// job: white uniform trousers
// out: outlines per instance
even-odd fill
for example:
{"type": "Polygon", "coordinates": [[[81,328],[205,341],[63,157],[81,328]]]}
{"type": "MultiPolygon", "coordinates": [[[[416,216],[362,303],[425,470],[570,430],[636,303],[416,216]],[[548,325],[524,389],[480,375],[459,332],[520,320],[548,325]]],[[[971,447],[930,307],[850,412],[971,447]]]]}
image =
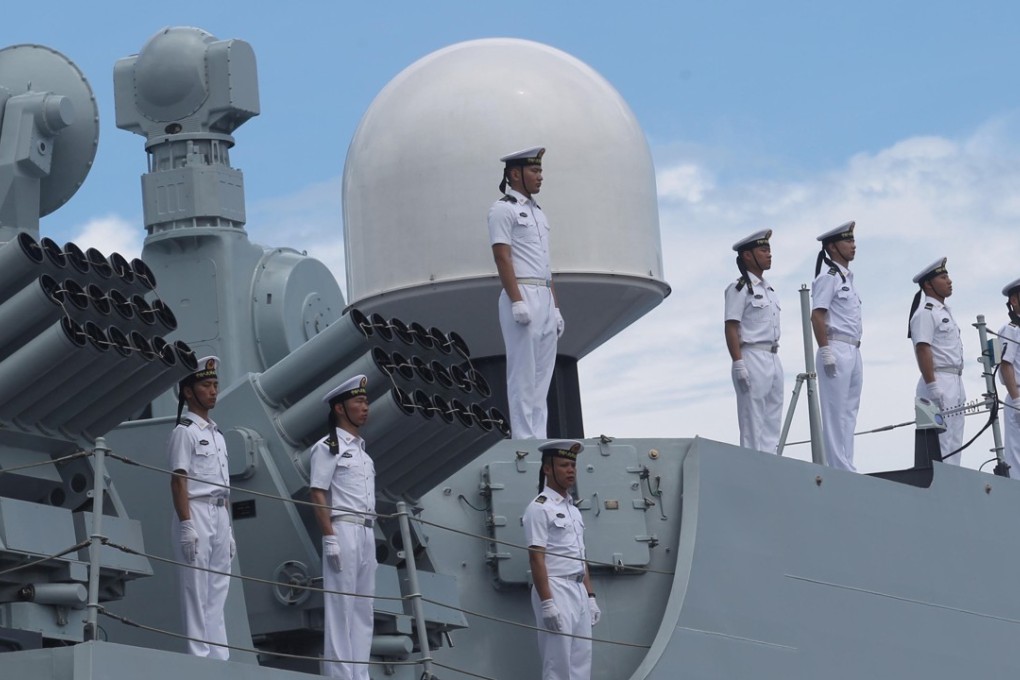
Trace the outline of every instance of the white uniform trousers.
{"type": "Polygon", "coordinates": [[[774,454],[777,452],[781,429],[783,402],[783,370],[778,354],[744,347],[742,356],[749,374],[750,388],[748,392],[743,391],[735,378],[733,379],[737,402],[738,423],[740,432],[740,443],[743,447],[774,454]]]}
{"type": "Polygon", "coordinates": [[[177,514],[173,513],[171,541],[175,560],[185,564],[178,567],[181,613],[185,636],[193,639],[187,641],[188,654],[217,659],[229,659],[229,648],[207,642],[227,644],[224,610],[231,577],[201,570],[205,568],[226,573],[231,572],[230,543],[231,532],[227,507],[212,505],[206,502],[192,500],[189,504],[191,520],[198,535],[197,555],[194,563],[186,563],[179,540],[180,524],[177,514]]]}
{"type": "MultiPolygon", "coordinates": [[[[939,440],[941,456],[945,456],[960,448],[963,444],[965,416],[962,412],[944,417],[948,429],[939,435],[939,440]]],[[[943,394],[945,408],[961,405],[966,399],[962,377],[953,373],[935,371],[936,382],[943,394]]],[[[932,399],[923,378],[918,381],[916,396],[932,399]]],[[[961,465],[962,451],[948,458],[943,462],[956,465],[961,465]]]]}
{"type": "Polygon", "coordinates": [[[820,359],[816,356],[818,383],[825,449],[828,465],[834,468],[856,472],[854,461],[854,436],[862,391],[863,367],[860,351],[856,346],[839,341],[830,341],[829,346],[836,361],[836,375],[829,378],[820,359]]]}
{"type": "MultiPolygon", "coordinates": [[[[542,630],[538,632],[538,644],[542,665],[542,680],[591,680],[592,644],[590,640],[570,637],[542,630]]],[[[590,638],[592,633],[590,613],[587,592],[583,583],[570,579],[549,577],[549,584],[553,599],[563,619],[564,627],[562,632],[590,638]]],[[[539,627],[543,627],[541,599],[533,586],[531,592],[532,607],[539,627]]]]}
{"type": "Polygon", "coordinates": [[[519,289],[530,313],[531,321],[526,325],[515,323],[511,309],[511,301],[504,290],[499,297],[499,318],[506,351],[508,406],[512,437],[518,439],[546,439],[548,392],[554,370],[557,346],[557,334],[554,302],[551,289],[543,286],[520,285],[519,289]]]}
{"type": "Polygon", "coordinates": [[[1006,394],[1004,401],[1005,405],[1001,406],[999,416],[1003,423],[1004,443],[1004,458],[1006,463],[1010,465],[1009,476],[1014,479],[1020,479],[1020,425],[1016,421],[1016,408],[1020,408],[1020,400],[1013,400],[1006,394]]]}
{"type": "MultiPolygon", "coordinates": [[[[324,659],[369,662],[374,624],[372,598],[346,595],[324,594],[324,659]]],[[[334,571],[323,557],[324,589],[366,595],[374,595],[377,564],[374,531],[370,528],[334,519],[332,526],[340,547],[342,571],[334,571]]],[[[368,663],[340,663],[323,660],[322,675],[347,680],[370,680],[368,663]]]]}

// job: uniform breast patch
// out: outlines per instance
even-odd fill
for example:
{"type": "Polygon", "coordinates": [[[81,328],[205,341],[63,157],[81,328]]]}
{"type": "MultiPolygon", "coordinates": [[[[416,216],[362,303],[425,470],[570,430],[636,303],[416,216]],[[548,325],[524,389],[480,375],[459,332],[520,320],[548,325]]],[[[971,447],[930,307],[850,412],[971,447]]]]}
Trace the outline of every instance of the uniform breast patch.
{"type": "Polygon", "coordinates": [[[200,446],[201,445],[208,445],[210,441],[203,439],[199,441],[200,446]]]}
{"type": "Polygon", "coordinates": [[[540,495],[535,499],[535,503],[542,504],[546,503],[547,497],[543,495],[540,495]]]}
{"type": "Polygon", "coordinates": [[[845,286],[844,286],[840,289],[843,291],[849,291],[849,287],[845,286]]]}
{"type": "Polygon", "coordinates": [[[346,451],[340,455],[343,458],[352,458],[353,454],[348,451],[346,451]]]}
{"type": "Polygon", "coordinates": [[[562,513],[557,513],[556,516],[558,518],[565,518],[565,515],[562,513]]]}
{"type": "Polygon", "coordinates": [[[949,318],[943,318],[942,322],[945,323],[949,322],[949,318]]]}
{"type": "Polygon", "coordinates": [[[522,212],[518,214],[520,215],[518,216],[523,217],[527,217],[527,214],[524,212],[522,212]]]}

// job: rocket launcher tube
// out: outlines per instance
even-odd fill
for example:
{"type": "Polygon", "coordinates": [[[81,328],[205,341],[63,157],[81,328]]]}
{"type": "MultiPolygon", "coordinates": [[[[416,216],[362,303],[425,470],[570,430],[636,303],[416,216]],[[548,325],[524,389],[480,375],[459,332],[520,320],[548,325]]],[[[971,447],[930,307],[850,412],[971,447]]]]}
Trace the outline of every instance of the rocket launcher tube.
{"type": "Polygon", "coordinates": [[[133,351],[127,358],[122,358],[112,367],[109,377],[100,383],[94,383],[88,393],[90,399],[83,399],[68,404],[65,408],[46,419],[46,426],[64,428],[70,432],[78,433],[87,425],[111,409],[115,402],[119,402],[125,392],[131,392],[150,378],[154,370],[159,371],[166,369],[154,360],[156,355],[151,346],[150,342],[137,332],[130,332],[129,337],[133,351]]]}
{"type": "Polygon", "coordinates": [[[299,399],[321,383],[323,375],[335,375],[364,353],[368,349],[367,339],[374,333],[366,317],[357,310],[352,309],[320,333],[306,342],[280,361],[255,378],[255,387],[261,397],[272,406],[277,407],[290,404],[299,399]]]}
{"type": "Polygon", "coordinates": [[[399,464],[405,464],[409,451],[429,447],[429,442],[440,436],[445,441],[450,439],[457,431],[454,417],[448,401],[438,394],[424,395],[429,407],[421,409],[421,413],[433,421],[428,423],[405,420],[404,427],[392,428],[379,441],[373,441],[374,446],[372,454],[375,462],[377,478],[386,474],[399,464]]]}
{"type": "Polygon", "coordinates": [[[65,314],[60,304],[57,282],[49,275],[43,274],[16,293],[0,306],[0,360],[8,356],[39,335],[42,331],[51,326],[65,314]]]}
{"type": "Polygon", "coordinates": [[[63,380],[61,369],[67,364],[71,364],[82,356],[78,351],[88,342],[82,326],[65,316],[13,353],[0,363],[0,419],[10,420],[13,415],[6,406],[26,390],[36,390],[63,380]]]}
{"type": "MultiPolygon", "coordinates": [[[[83,427],[82,435],[91,441],[104,434],[133,414],[139,411],[141,407],[176,384],[184,377],[197,369],[197,363],[192,352],[190,356],[176,351],[176,345],[169,345],[159,336],[151,342],[159,357],[151,362],[151,366],[163,368],[158,373],[154,367],[152,377],[145,383],[131,389],[120,403],[115,404],[105,412],[101,418],[83,427]],[[184,355],[191,360],[187,365],[178,359],[184,355]]],[[[65,426],[64,431],[74,431],[65,426]]]]}
{"type": "Polygon", "coordinates": [[[110,346],[105,332],[95,324],[88,322],[82,327],[88,341],[71,363],[65,365],[61,373],[61,380],[54,384],[48,383],[40,389],[27,389],[3,405],[8,413],[13,414],[12,419],[20,425],[30,428],[36,426],[39,415],[53,409],[52,400],[68,390],[68,383],[105,354],[110,346]],[[27,410],[31,413],[30,417],[22,417],[27,410]]]}
{"type": "Polygon", "coordinates": [[[89,352],[92,356],[74,364],[73,380],[66,380],[48,387],[32,404],[19,412],[15,417],[16,422],[26,425],[31,425],[48,419],[51,414],[62,412],[66,404],[76,404],[82,401],[82,395],[90,394],[94,387],[94,381],[107,376],[131,353],[127,345],[127,338],[118,328],[111,326],[106,331],[106,337],[110,342],[105,351],[95,353],[89,352]]]}
{"type": "Polygon", "coordinates": [[[44,255],[42,249],[36,240],[26,232],[20,232],[17,237],[0,246],[0,302],[7,300],[13,292],[19,290],[42,274],[47,273],[47,269],[44,265],[44,255]]]}

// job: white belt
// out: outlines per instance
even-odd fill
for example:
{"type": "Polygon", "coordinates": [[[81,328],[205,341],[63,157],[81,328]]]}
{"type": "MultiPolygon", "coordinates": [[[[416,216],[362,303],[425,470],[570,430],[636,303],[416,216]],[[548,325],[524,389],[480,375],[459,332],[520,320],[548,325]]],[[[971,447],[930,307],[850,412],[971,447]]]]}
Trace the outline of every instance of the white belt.
{"type": "Polygon", "coordinates": [[[759,343],[741,343],[741,348],[776,353],[778,352],[779,344],[778,342],[761,342],[759,343]]]}
{"type": "Polygon", "coordinates": [[[562,575],[550,575],[550,577],[573,581],[579,583],[583,582],[584,576],[584,571],[576,574],[562,575]]]}
{"type": "Polygon", "coordinates": [[[337,521],[355,524],[368,528],[372,528],[374,525],[374,520],[371,518],[367,518],[349,514],[347,515],[338,515],[331,518],[332,521],[337,521]]]}
{"type": "Polygon", "coordinates": [[[193,497],[188,500],[191,502],[206,503],[218,507],[223,507],[227,505],[229,501],[228,497],[222,496],[201,496],[199,497],[193,497]]]}
{"type": "Polygon", "coordinates": [[[945,373],[954,374],[958,376],[962,375],[962,368],[953,367],[945,366],[935,367],[933,371],[945,373]]]}
{"type": "Polygon", "coordinates": [[[517,278],[516,280],[519,285],[531,285],[538,286],[547,287],[551,288],[552,280],[548,280],[539,278],[517,278]]]}
{"type": "Polygon", "coordinates": [[[861,344],[861,340],[857,338],[851,336],[839,334],[829,334],[827,337],[831,340],[837,341],[852,345],[859,348],[861,344]]]}

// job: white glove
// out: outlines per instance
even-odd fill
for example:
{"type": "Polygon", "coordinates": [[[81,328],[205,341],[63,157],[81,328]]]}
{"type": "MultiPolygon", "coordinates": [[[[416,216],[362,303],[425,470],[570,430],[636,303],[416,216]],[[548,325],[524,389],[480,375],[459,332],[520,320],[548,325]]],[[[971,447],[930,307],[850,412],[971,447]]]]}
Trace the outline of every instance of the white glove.
{"type": "Polygon", "coordinates": [[[188,564],[196,562],[199,537],[192,520],[180,521],[180,530],[179,539],[183,555],[188,564]]]}
{"type": "Polygon", "coordinates": [[[601,618],[601,611],[596,602],[594,595],[591,595],[588,600],[591,620],[591,624],[593,627],[598,624],[601,618]]]}
{"type": "Polygon", "coordinates": [[[521,325],[528,325],[531,320],[530,313],[526,304],[523,300],[521,301],[512,302],[511,308],[513,317],[515,322],[521,325]]]}
{"type": "Polygon", "coordinates": [[[740,359],[733,362],[732,367],[732,374],[739,388],[742,392],[747,393],[750,389],[749,373],[747,368],[743,359],[740,359]]]}
{"type": "Polygon", "coordinates": [[[823,365],[825,373],[829,378],[835,378],[837,371],[835,355],[833,354],[830,346],[820,346],[818,353],[819,357],[823,365]]]}
{"type": "Polygon", "coordinates": [[[555,604],[554,600],[550,599],[541,601],[543,625],[546,629],[554,632],[558,632],[562,630],[564,626],[562,617],[558,609],[555,604]]]}
{"type": "Polygon", "coordinates": [[[556,323],[557,337],[561,337],[565,329],[565,323],[563,318],[558,307],[554,308],[556,323]]]}
{"type": "Polygon", "coordinates": [[[323,553],[330,568],[334,571],[342,571],[342,567],[340,549],[337,539],[335,535],[323,536],[323,553]]]}
{"type": "Polygon", "coordinates": [[[926,384],[930,397],[931,401],[938,407],[940,411],[945,410],[944,395],[936,382],[926,383],[926,384]]]}
{"type": "Polygon", "coordinates": [[[232,528],[230,529],[229,544],[229,556],[232,561],[236,554],[236,544],[233,533],[232,528]]]}

